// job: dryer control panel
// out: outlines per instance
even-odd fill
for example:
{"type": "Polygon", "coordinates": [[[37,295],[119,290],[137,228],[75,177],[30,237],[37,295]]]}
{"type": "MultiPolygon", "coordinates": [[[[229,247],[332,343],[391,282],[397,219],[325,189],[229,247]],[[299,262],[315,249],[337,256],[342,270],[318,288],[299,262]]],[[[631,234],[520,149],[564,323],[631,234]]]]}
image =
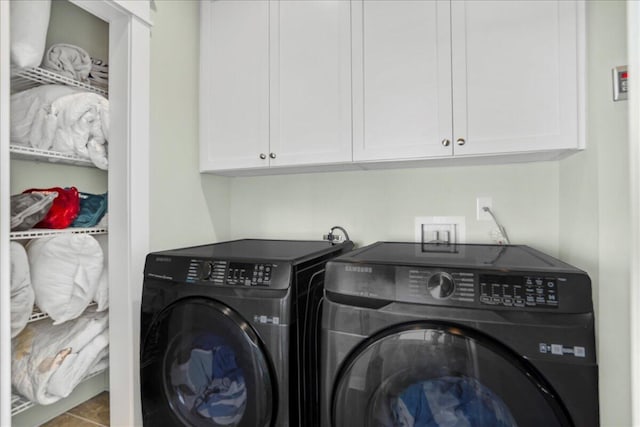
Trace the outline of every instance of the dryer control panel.
{"type": "Polygon", "coordinates": [[[190,283],[212,284],[224,286],[253,287],[280,289],[285,289],[289,287],[290,273],[291,269],[289,265],[269,262],[255,263],[238,262],[222,260],[205,260],[191,259],[187,275],[185,282],[190,283]]]}

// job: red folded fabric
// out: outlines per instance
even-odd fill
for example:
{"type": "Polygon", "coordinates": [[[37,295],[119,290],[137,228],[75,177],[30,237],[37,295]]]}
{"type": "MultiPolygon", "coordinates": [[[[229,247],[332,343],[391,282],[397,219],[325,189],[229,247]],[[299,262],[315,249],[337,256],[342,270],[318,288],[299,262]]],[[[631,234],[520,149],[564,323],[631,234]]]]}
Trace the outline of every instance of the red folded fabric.
{"type": "Polygon", "coordinates": [[[35,225],[36,228],[41,228],[60,229],[69,227],[77,217],[80,209],[79,193],[76,187],[63,188],[55,187],[44,189],[28,189],[22,193],[35,193],[33,192],[48,194],[57,191],[58,195],[53,201],[52,205],[44,219],[35,225]]]}

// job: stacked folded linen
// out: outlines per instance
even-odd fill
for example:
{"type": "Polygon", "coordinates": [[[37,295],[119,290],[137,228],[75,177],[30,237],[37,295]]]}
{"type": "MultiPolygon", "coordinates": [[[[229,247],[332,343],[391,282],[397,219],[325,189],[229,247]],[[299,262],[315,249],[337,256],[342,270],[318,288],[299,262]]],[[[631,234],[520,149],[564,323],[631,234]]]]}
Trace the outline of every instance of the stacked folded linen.
{"type": "Polygon", "coordinates": [[[66,234],[57,236],[32,240],[27,246],[32,285],[35,293],[36,303],[42,311],[48,313],[57,325],[80,316],[94,298],[101,287],[101,278],[103,271],[103,251],[99,243],[93,236],[84,234],[66,234]]]}
{"type": "Polygon", "coordinates": [[[44,405],[53,403],[69,395],[78,384],[88,375],[105,366],[108,353],[108,312],[99,313],[89,308],[82,316],[75,320],[56,326],[49,320],[30,323],[12,342],[12,384],[20,394],[32,401],[44,405]]]}
{"type": "Polygon", "coordinates": [[[96,167],[107,170],[108,166],[108,154],[107,149],[110,121],[108,100],[101,95],[60,85],[44,85],[11,95],[11,138],[12,142],[41,149],[76,155],[82,158],[90,159],[96,167]]]}
{"type": "Polygon", "coordinates": [[[64,76],[87,83],[92,64],[90,55],[85,50],[78,46],[60,43],[50,46],[44,56],[42,63],[42,67],[64,76]]]}
{"type": "Polygon", "coordinates": [[[11,46],[10,51],[11,63],[20,68],[36,67],[41,63],[45,49],[46,39],[50,16],[51,4],[50,0],[23,0],[9,2],[10,10],[10,36],[11,46]]]}
{"type": "Polygon", "coordinates": [[[11,300],[11,337],[13,338],[19,334],[25,327],[32,312],[35,298],[31,283],[29,265],[26,252],[23,246],[16,242],[10,242],[11,276],[10,296],[11,300]]]}
{"type": "Polygon", "coordinates": [[[100,86],[104,88],[108,87],[108,64],[101,59],[95,58],[91,58],[92,65],[91,66],[91,70],[89,74],[89,82],[93,85],[100,86]]]}
{"type": "Polygon", "coordinates": [[[93,300],[97,303],[97,311],[103,311],[109,308],[109,296],[108,273],[108,240],[106,235],[98,235],[95,237],[99,244],[103,252],[104,260],[102,274],[101,274],[93,300]]]}

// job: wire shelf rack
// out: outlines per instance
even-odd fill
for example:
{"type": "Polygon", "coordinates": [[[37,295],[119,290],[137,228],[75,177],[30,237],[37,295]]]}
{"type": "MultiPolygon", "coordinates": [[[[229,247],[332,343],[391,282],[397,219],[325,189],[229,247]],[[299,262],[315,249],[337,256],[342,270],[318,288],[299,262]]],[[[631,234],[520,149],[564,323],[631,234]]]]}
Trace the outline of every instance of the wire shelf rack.
{"type": "Polygon", "coordinates": [[[10,144],[10,154],[12,159],[36,161],[51,163],[55,163],[79,166],[94,168],[96,167],[91,160],[68,154],[48,150],[44,150],[16,144],[10,144]]]}
{"type": "MultiPolygon", "coordinates": [[[[28,320],[28,323],[37,321],[49,318],[48,314],[41,311],[40,308],[35,305],[34,306],[34,307],[31,315],[28,320]]],[[[86,307],[93,307],[97,305],[97,303],[96,302],[92,302],[86,307]]]]}
{"type": "Polygon", "coordinates": [[[13,67],[11,70],[11,84],[12,92],[19,92],[37,86],[44,84],[62,84],[87,90],[108,97],[108,90],[75,80],[48,70],[38,67],[22,69],[13,67]]]}
{"type": "MultiPolygon", "coordinates": [[[[14,416],[38,405],[38,404],[27,399],[16,392],[12,389],[11,402],[11,415],[14,416]]],[[[88,380],[104,373],[108,369],[104,369],[90,374],[83,379],[84,382],[88,380]]]]}
{"type": "Polygon", "coordinates": [[[90,234],[95,235],[108,233],[108,227],[75,228],[71,227],[72,228],[58,229],[32,229],[24,231],[10,232],[10,240],[22,240],[47,237],[71,233],[74,234],[90,234]]]}

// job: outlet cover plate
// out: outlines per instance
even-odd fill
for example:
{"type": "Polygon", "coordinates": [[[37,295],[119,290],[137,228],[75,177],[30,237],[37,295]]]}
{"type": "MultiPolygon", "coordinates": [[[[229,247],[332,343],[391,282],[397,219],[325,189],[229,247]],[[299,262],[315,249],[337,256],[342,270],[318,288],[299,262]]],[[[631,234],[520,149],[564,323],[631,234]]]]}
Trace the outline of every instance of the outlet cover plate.
{"type": "Polygon", "coordinates": [[[415,241],[419,243],[441,243],[458,244],[465,243],[465,216],[425,216],[425,217],[415,217],[415,241]]]}

